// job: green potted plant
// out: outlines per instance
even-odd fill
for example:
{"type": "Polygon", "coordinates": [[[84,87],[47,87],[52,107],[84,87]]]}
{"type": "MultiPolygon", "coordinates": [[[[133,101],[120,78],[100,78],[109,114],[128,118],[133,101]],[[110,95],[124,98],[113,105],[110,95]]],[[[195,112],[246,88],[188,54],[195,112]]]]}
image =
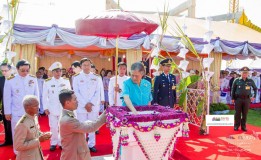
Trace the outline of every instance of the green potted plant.
{"type": "Polygon", "coordinates": [[[213,103],[211,104],[210,105],[210,113],[216,115],[221,114],[225,114],[229,113],[229,106],[223,103],[213,103]]]}

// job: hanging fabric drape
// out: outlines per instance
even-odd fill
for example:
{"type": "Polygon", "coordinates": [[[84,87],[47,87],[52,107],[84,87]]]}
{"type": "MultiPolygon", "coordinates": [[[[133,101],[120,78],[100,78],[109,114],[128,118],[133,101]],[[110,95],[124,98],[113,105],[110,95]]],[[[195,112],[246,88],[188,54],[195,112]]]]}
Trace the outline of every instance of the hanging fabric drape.
{"type": "Polygon", "coordinates": [[[220,88],[219,84],[220,78],[220,71],[222,59],[222,54],[217,54],[213,52],[211,52],[210,55],[211,58],[214,58],[214,60],[211,65],[210,67],[210,71],[214,72],[214,76],[213,74],[211,81],[210,82],[210,90],[212,91],[213,95],[213,99],[212,99],[214,103],[217,103],[219,98],[219,94],[220,88]]]}
{"type": "Polygon", "coordinates": [[[130,71],[131,65],[134,63],[142,60],[142,50],[140,49],[137,50],[133,49],[129,49],[127,50],[126,51],[127,68],[127,72],[129,75],[130,71]]]}
{"type": "Polygon", "coordinates": [[[24,59],[28,61],[29,61],[30,65],[31,65],[30,74],[36,75],[35,74],[35,73],[37,70],[37,63],[35,63],[36,59],[35,57],[36,51],[36,44],[24,44],[26,45],[19,44],[15,44],[14,46],[13,44],[12,50],[17,53],[15,57],[14,56],[13,64],[16,65],[16,64],[19,60],[24,59]]]}
{"type": "MultiPolygon", "coordinates": [[[[45,46],[58,46],[68,44],[75,47],[81,48],[91,46],[96,46],[102,48],[115,48],[116,44],[115,39],[107,39],[102,37],[92,36],[83,36],[74,34],[71,30],[62,29],[55,25],[50,28],[46,28],[30,31],[31,30],[22,31],[20,27],[18,31],[15,26],[14,35],[15,40],[14,43],[19,44],[30,44],[34,43],[45,46]]],[[[215,45],[214,51],[217,52],[226,53],[230,55],[242,55],[246,57],[252,54],[253,55],[261,57],[261,44],[255,43],[248,43],[247,38],[245,42],[236,42],[232,41],[224,40],[220,38],[216,38],[211,40],[211,44],[215,45]]],[[[147,35],[142,34],[138,35],[135,35],[127,39],[125,38],[119,38],[119,49],[139,49],[142,47],[146,49],[150,49],[150,42],[153,38],[154,35],[147,35]]],[[[174,38],[169,36],[165,36],[162,42],[162,46],[161,50],[164,50],[170,52],[178,52],[181,47],[178,38],[174,38]]],[[[191,38],[197,51],[200,53],[206,43],[202,38],[191,38]]]]}

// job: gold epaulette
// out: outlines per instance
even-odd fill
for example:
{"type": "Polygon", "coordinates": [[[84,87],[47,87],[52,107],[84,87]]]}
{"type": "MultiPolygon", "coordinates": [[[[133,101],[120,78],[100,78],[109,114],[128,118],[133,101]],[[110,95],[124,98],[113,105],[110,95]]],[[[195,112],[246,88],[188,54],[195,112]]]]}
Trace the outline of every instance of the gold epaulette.
{"type": "Polygon", "coordinates": [[[24,115],[18,123],[23,123],[24,121],[27,117],[24,115]]]}
{"type": "Polygon", "coordinates": [[[7,80],[10,80],[14,78],[16,76],[12,75],[8,77],[7,80]]]}
{"type": "Polygon", "coordinates": [[[77,73],[77,74],[72,75],[75,77],[79,75],[81,73],[77,73]]]}
{"type": "Polygon", "coordinates": [[[46,82],[52,79],[53,78],[47,78],[49,79],[45,79],[45,83],[46,82]]]}
{"type": "Polygon", "coordinates": [[[67,113],[69,117],[70,116],[71,118],[75,118],[73,117],[75,116],[70,113],[67,113]]]}
{"type": "Polygon", "coordinates": [[[35,77],[37,76],[29,74],[30,78],[31,77],[37,78],[35,77]]]}
{"type": "Polygon", "coordinates": [[[63,79],[68,80],[69,80],[69,78],[63,77],[63,79]]]}

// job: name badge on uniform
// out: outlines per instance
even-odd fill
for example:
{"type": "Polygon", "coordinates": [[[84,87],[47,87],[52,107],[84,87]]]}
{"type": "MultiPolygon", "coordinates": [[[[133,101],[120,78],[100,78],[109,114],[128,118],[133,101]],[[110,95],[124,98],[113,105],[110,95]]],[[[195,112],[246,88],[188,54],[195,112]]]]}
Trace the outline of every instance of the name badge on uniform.
{"type": "Polygon", "coordinates": [[[51,85],[51,87],[55,87],[55,85],[51,85]]]}
{"type": "Polygon", "coordinates": [[[66,84],[61,84],[60,87],[64,87],[65,85],[66,84]]]}
{"type": "Polygon", "coordinates": [[[31,79],[28,83],[29,86],[33,86],[34,85],[34,81],[32,80],[31,79]]]}
{"type": "Polygon", "coordinates": [[[176,88],[176,86],[174,84],[172,87],[172,90],[175,90],[176,88]]]}
{"type": "Polygon", "coordinates": [[[92,79],[90,80],[96,81],[96,79],[92,79]]]}
{"type": "Polygon", "coordinates": [[[250,86],[246,86],[245,88],[246,90],[250,90],[250,86]]]}

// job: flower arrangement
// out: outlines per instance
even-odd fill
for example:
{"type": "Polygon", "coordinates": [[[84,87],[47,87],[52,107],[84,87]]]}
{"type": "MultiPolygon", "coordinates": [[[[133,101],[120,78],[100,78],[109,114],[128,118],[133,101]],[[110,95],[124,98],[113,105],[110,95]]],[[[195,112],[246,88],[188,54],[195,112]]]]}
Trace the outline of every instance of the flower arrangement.
{"type": "MultiPolygon", "coordinates": [[[[209,83],[211,76],[215,73],[209,71],[210,66],[214,59],[215,58],[204,58],[200,57],[193,44],[189,37],[185,34],[186,28],[187,28],[185,24],[181,27],[175,22],[176,26],[169,26],[175,31],[175,35],[172,33],[170,33],[174,38],[180,40],[180,52],[177,56],[185,60],[181,60],[179,65],[176,64],[169,53],[166,50],[162,42],[163,38],[166,33],[168,27],[169,27],[167,22],[169,17],[168,6],[165,5],[163,15],[159,15],[160,22],[161,32],[160,36],[155,36],[152,41],[153,47],[150,56],[153,57],[153,62],[150,69],[155,69],[154,76],[158,75],[159,63],[162,59],[171,58],[173,62],[171,67],[172,71],[171,72],[175,69],[179,72],[181,78],[180,82],[177,86],[176,90],[180,93],[179,101],[179,105],[185,113],[187,110],[187,102],[188,86],[197,82],[200,80],[203,80],[205,92],[204,97],[200,98],[197,108],[197,113],[198,115],[202,114],[202,120],[200,130],[200,134],[207,134],[206,120],[205,116],[208,114],[209,98],[209,92],[210,88],[209,83]],[[186,59],[186,53],[191,52],[199,61],[199,65],[202,70],[202,76],[194,75],[190,75],[186,70],[189,63],[186,59]],[[168,57],[162,56],[160,50],[163,49],[166,51],[168,57]]],[[[202,51],[202,53],[208,54],[208,56],[213,49],[215,47],[210,43],[212,34],[214,32],[210,30],[210,26],[211,20],[206,18],[209,31],[205,33],[204,38],[206,42],[202,51]]]]}

